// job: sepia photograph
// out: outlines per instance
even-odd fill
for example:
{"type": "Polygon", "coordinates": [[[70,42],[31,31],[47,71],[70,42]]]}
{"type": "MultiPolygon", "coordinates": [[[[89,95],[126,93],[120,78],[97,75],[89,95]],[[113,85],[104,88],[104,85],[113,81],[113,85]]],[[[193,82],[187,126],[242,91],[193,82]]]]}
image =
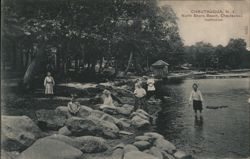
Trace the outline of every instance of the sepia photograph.
{"type": "Polygon", "coordinates": [[[250,159],[250,0],[1,0],[1,159],[250,159]]]}

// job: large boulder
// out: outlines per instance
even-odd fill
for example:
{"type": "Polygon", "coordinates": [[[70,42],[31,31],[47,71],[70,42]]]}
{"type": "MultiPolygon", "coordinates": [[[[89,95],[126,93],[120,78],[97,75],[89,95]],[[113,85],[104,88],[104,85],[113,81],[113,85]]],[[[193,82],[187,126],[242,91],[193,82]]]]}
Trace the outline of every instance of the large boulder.
{"type": "Polygon", "coordinates": [[[145,128],[149,126],[150,124],[150,122],[149,121],[144,119],[139,116],[135,116],[131,119],[131,123],[134,127],[139,128],[145,128]]]}
{"type": "Polygon", "coordinates": [[[112,154],[112,159],[123,159],[124,154],[124,150],[120,148],[118,148],[114,150],[112,154]]]}
{"type": "Polygon", "coordinates": [[[124,153],[135,151],[139,151],[139,149],[135,146],[131,144],[127,144],[129,145],[124,146],[124,153]]]}
{"type": "Polygon", "coordinates": [[[119,128],[114,124],[110,122],[102,120],[92,116],[89,116],[89,117],[85,119],[83,118],[73,117],[67,120],[66,124],[67,128],[71,131],[72,134],[77,136],[82,135],[96,135],[109,138],[117,138],[119,134],[119,128]]]}
{"type": "Polygon", "coordinates": [[[118,125],[119,128],[129,128],[131,125],[131,121],[125,118],[121,118],[117,120],[119,121],[115,124],[118,125]]]}
{"type": "Polygon", "coordinates": [[[90,115],[92,114],[90,113],[94,110],[92,108],[82,105],[81,104],[79,111],[78,115],[79,113],[79,117],[86,118],[90,115]]]}
{"type": "Polygon", "coordinates": [[[148,132],[144,133],[144,135],[145,136],[149,138],[154,141],[154,140],[159,139],[164,139],[164,138],[161,134],[154,132],[148,132]]]}
{"type": "Polygon", "coordinates": [[[106,142],[103,138],[99,137],[91,136],[84,136],[73,138],[68,137],[63,135],[54,134],[45,138],[48,139],[57,140],[63,142],[72,146],[76,148],[81,150],[82,152],[87,153],[96,153],[106,151],[108,148],[106,142]]]}
{"type": "Polygon", "coordinates": [[[132,151],[124,154],[124,159],[158,159],[158,158],[154,156],[143,152],[137,151],[132,151]]]}
{"type": "Polygon", "coordinates": [[[92,110],[91,112],[91,116],[93,116],[97,118],[101,118],[102,116],[106,114],[106,113],[103,112],[99,110],[92,110]]]}
{"type": "Polygon", "coordinates": [[[150,142],[150,139],[152,139],[148,136],[144,136],[146,135],[142,136],[136,136],[135,139],[137,141],[146,141],[150,142]]]}
{"type": "Polygon", "coordinates": [[[69,118],[72,116],[69,112],[68,109],[68,107],[66,106],[58,106],[55,110],[56,114],[63,114],[69,118]]]}
{"type": "Polygon", "coordinates": [[[1,125],[2,123],[1,132],[1,140],[2,148],[8,151],[21,151],[25,149],[31,145],[36,139],[40,137],[41,133],[40,129],[37,126],[29,117],[25,116],[7,116],[3,115],[1,125]]]}
{"type": "Polygon", "coordinates": [[[58,134],[62,135],[66,135],[67,136],[71,135],[71,131],[69,130],[67,126],[65,126],[63,127],[58,130],[58,134]]]}
{"type": "Polygon", "coordinates": [[[75,138],[76,143],[80,144],[78,148],[83,152],[88,153],[97,153],[106,151],[108,148],[106,142],[103,138],[99,137],[91,136],[81,136],[83,137],[79,137],[75,138]]]}
{"type": "Polygon", "coordinates": [[[39,139],[31,146],[20,154],[20,156],[16,159],[80,159],[81,155],[82,157],[82,152],[74,147],[70,145],[60,141],[51,139],[39,139]]]}
{"type": "Polygon", "coordinates": [[[2,150],[1,151],[1,157],[0,158],[3,159],[14,159],[20,154],[17,152],[9,152],[2,150]]]}
{"type": "Polygon", "coordinates": [[[155,140],[154,145],[158,148],[170,154],[171,154],[175,153],[176,149],[176,147],[170,142],[164,139],[161,139],[159,138],[155,140]]]}
{"type": "Polygon", "coordinates": [[[116,124],[119,123],[119,119],[116,118],[108,114],[104,114],[100,119],[106,121],[116,124]]]}
{"type": "Polygon", "coordinates": [[[164,158],[161,150],[154,146],[150,148],[148,153],[158,158],[159,159],[163,159],[164,158]]]}
{"type": "Polygon", "coordinates": [[[108,105],[102,104],[98,107],[102,110],[107,109],[113,110],[111,111],[116,111],[116,107],[113,105],[108,105]]]}
{"type": "Polygon", "coordinates": [[[121,107],[117,107],[116,110],[118,113],[126,116],[132,115],[131,114],[134,109],[134,106],[126,104],[125,104],[121,107]]]}
{"type": "Polygon", "coordinates": [[[48,110],[43,109],[36,111],[36,115],[39,127],[42,129],[48,129],[57,130],[62,127],[63,127],[68,117],[66,114],[58,111],[52,110],[48,110]]]}
{"type": "Polygon", "coordinates": [[[177,159],[192,159],[193,158],[192,155],[187,154],[184,152],[180,150],[177,150],[174,154],[173,156],[177,159]]]}
{"type": "Polygon", "coordinates": [[[147,141],[137,141],[132,144],[137,147],[140,151],[142,151],[151,147],[151,143],[150,143],[147,141]]]}

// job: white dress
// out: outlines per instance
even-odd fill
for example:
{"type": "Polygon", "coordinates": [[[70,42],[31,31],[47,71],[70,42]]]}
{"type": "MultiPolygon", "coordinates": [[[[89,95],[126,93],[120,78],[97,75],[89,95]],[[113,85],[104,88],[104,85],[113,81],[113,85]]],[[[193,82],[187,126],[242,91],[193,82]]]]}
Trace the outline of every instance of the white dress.
{"type": "Polygon", "coordinates": [[[155,81],[154,79],[148,79],[147,81],[148,87],[148,91],[155,91],[155,85],[154,87],[155,81]]]}
{"type": "Polygon", "coordinates": [[[54,94],[53,89],[53,87],[55,84],[54,80],[52,76],[46,76],[44,82],[45,90],[45,94],[54,94]]]}

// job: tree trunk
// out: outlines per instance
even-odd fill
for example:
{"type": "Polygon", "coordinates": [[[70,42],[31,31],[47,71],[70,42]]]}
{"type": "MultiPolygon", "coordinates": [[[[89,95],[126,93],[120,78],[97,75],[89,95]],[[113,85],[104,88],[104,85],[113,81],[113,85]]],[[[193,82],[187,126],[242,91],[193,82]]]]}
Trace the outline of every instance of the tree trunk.
{"type": "Polygon", "coordinates": [[[102,68],[103,62],[103,57],[100,58],[100,62],[99,65],[100,63],[99,70],[98,72],[101,73],[103,66],[102,68]]]}
{"type": "Polygon", "coordinates": [[[24,75],[23,80],[24,85],[29,86],[32,84],[33,80],[34,77],[37,72],[37,69],[40,65],[40,63],[44,57],[43,54],[43,50],[44,46],[42,45],[38,50],[38,51],[35,58],[32,61],[29,65],[24,75]]]}
{"type": "Polygon", "coordinates": [[[130,56],[128,62],[127,68],[125,69],[125,73],[126,75],[130,67],[133,57],[133,53],[131,52],[130,51],[130,56]]]}

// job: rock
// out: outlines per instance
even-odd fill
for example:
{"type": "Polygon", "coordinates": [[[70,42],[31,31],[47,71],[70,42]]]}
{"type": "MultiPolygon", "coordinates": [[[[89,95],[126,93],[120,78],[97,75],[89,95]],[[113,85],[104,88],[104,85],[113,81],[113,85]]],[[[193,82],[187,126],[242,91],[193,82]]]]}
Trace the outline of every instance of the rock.
{"type": "Polygon", "coordinates": [[[62,127],[63,127],[68,117],[68,116],[63,113],[59,113],[59,111],[49,110],[41,109],[43,110],[40,110],[36,111],[36,115],[38,123],[41,129],[48,129],[57,130],[62,127]],[[42,127],[42,124],[46,124],[44,125],[42,127]]]}
{"type": "Polygon", "coordinates": [[[192,156],[185,153],[185,152],[178,150],[174,153],[174,155],[173,156],[177,159],[192,159],[192,156]]]}
{"type": "Polygon", "coordinates": [[[65,126],[63,127],[58,130],[58,134],[64,135],[68,136],[71,135],[71,131],[66,127],[68,126],[65,126]]]}
{"type": "Polygon", "coordinates": [[[124,158],[125,159],[158,159],[158,158],[152,155],[138,151],[133,151],[125,153],[124,158]]]}
{"type": "Polygon", "coordinates": [[[136,136],[135,139],[137,141],[150,141],[151,137],[147,136],[136,136]]]}
{"type": "Polygon", "coordinates": [[[115,149],[112,154],[112,159],[123,159],[124,154],[124,150],[120,148],[116,149],[115,149]]]}
{"type": "Polygon", "coordinates": [[[103,112],[99,110],[92,110],[91,112],[91,116],[98,117],[96,118],[101,118],[102,116],[106,114],[106,113],[103,112]]]}
{"type": "Polygon", "coordinates": [[[108,148],[106,142],[103,138],[92,136],[81,136],[83,137],[79,137],[75,138],[75,141],[80,144],[80,147],[78,147],[82,152],[89,153],[97,153],[106,151],[108,148]]]}
{"type": "Polygon", "coordinates": [[[150,117],[150,115],[145,111],[141,109],[139,109],[135,111],[137,112],[137,113],[145,115],[146,117],[150,117]]]}
{"type": "Polygon", "coordinates": [[[86,119],[75,117],[70,118],[66,123],[67,128],[71,131],[71,133],[77,136],[85,134],[86,135],[96,135],[109,138],[117,138],[118,136],[119,128],[114,124],[110,122],[98,119],[98,118],[91,116],[90,116],[86,119]]]}
{"type": "Polygon", "coordinates": [[[119,134],[122,135],[132,135],[133,133],[126,131],[119,131],[119,134]]]}
{"type": "Polygon", "coordinates": [[[72,115],[69,113],[68,108],[67,106],[60,106],[55,109],[56,114],[62,114],[68,117],[69,119],[72,115]]]}
{"type": "Polygon", "coordinates": [[[116,107],[112,105],[106,105],[102,104],[102,106],[101,104],[99,108],[102,110],[105,109],[110,109],[116,111],[116,107]]]}
{"type": "Polygon", "coordinates": [[[91,136],[83,136],[74,138],[66,137],[68,136],[54,134],[54,135],[49,136],[43,139],[48,139],[57,140],[63,142],[72,146],[78,149],[79,149],[83,152],[88,153],[96,153],[106,151],[108,147],[107,146],[106,142],[103,138],[99,137],[91,136]]]}
{"type": "Polygon", "coordinates": [[[132,112],[134,108],[134,106],[126,104],[125,104],[121,107],[117,107],[116,109],[117,113],[127,116],[131,115],[132,112]]]}
{"type": "Polygon", "coordinates": [[[129,144],[125,146],[124,149],[124,153],[126,153],[134,151],[139,151],[139,150],[136,146],[129,144]]]}
{"type": "Polygon", "coordinates": [[[74,147],[63,142],[51,139],[39,139],[30,147],[21,153],[19,157],[16,159],[78,159],[82,156],[82,152],[74,147]]]}
{"type": "Polygon", "coordinates": [[[102,104],[99,106],[100,110],[101,110],[106,113],[111,114],[117,114],[116,110],[116,106],[112,105],[106,105],[102,104]]]}
{"type": "Polygon", "coordinates": [[[123,97],[116,97],[120,102],[120,103],[124,104],[128,104],[132,105],[136,102],[135,101],[133,97],[125,97],[121,96],[123,97]]]}
{"type": "Polygon", "coordinates": [[[150,148],[149,153],[150,154],[158,158],[159,159],[163,159],[163,154],[160,152],[162,151],[157,148],[153,146],[153,147],[150,148]]]}
{"type": "Polygon", "coordinates": [[[148,120],[149,122],[149,117],[148,117],[143,114],[135,112],[134,111],[131,115],[132,118],[136,116],[137,116],[145,120],[148,120]]]}
{"type": "Polygon", "coordinates": [[[81,104],[79,111],[78,115],[79,113],[79,117],[86,118],[90,115],[92,114],[90,113],[94,110],[92,108],[82,105],[81,104]]]}
{"type": "Polygon", "coordinates": [[[10,153],[3,150],[1,150],[1,159],[14,159],[14,158],[10,153]]]}
{"type": "Polygon", "coordinates": [[[147,132],[143,134],[145,135],[143,136],[147,136],[153,139],[164,139],[164,137],[158,133],[154,132],[147,132]]]}
{"type": "Polygon", "coordinates": [[[143,119],[142,118],[138,116],[134,116],[131,120],[132,125],[136,127],[137,128],[145,128],[149,126],[150,124],[151,123],[147,120],[143,119]]]}
{"type": "Polygon", "coordinates": [[[103,120],[116,124],[120,121],[116,118],[110,115],[105,113],[100,119],[103,120]]]}
{"type": "Polygon", "coordinates": [[[128,128],[132,125],[130,123],[131,121],[130,120],[123,118],[118,119],[118,122],[116,124],[119,128],[123,129],[124,128],[128,128]]]}
{"type": "Polygon", "coordinates": [[[67,136],[62,135],[58,134],[54,134],[50,136],[48,136],[42,139],[44,139],[55,140],[63,142],[77,148],[78,150],[79,148],[78,144],[79,145],[77,142],[79,141],[74,140],[74,139],[67,136]]]}
{"type": "Polygon", "coordinates": [[[39,128],[37,126],[29,117],[25,116],[7,116],[3,115],[1,119],[1,144],[2,148],[8,151],[21,151],[25,149],[31,145],[35,140],[41,136],[41,132],[39,128]]]}
{"type": "Polygon", "coordinates": [[[147,141],[137,141],[132,144],[137,147],[140,151],[142,151],[151,147],[151,143],[150,143],[147,141]]]}
{"type": "Polygon", "coordinates": [[[166,152],[162,150],[161,152],[163,156],[164,159],[174,159],[176,158],[166,152]]]}
{"type": "Polygon", "coordinates": [[[112,149],[116,150],[114,149],[120,149],[118,148],[123,149],[124,149],[125,146],[124,143],[121,143],[117,145],[112,149]]]}
{"type": "Polygon", "coordinates": [[[154,145],[158,148],[169,153],[169,154],[173,154],[176,150],[176,147],[170,142],[164,139],[161,139],[159,138],[155,140],[154,145]]]}

